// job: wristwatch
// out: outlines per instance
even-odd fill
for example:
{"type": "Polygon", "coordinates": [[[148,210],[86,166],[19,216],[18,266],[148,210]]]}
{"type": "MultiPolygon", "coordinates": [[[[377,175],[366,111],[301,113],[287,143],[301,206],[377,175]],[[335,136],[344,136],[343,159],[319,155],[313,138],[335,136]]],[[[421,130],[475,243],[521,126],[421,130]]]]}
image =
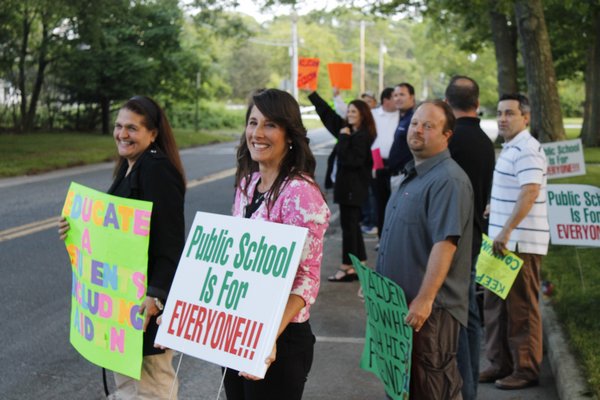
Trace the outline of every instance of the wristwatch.
{"type": "Polygon", "coordinates": [[[154,297],[154,302],[159,311],[163,311],[164,307],[164,305],[160,299],[156,297],[154,297]]]}

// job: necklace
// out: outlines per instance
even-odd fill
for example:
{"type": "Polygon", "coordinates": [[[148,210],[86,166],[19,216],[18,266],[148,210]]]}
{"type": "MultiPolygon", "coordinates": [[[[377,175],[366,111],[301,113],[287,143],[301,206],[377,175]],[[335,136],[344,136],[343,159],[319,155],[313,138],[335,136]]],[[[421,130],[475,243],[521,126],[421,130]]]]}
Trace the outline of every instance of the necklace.
{"type": "Polygon", "coordinates": [[[253,195],[252,202],[250,203],[254,206],[258,206],[264,200],[265,194],[258,191],[258,188],[253,195]]]}
{"type": "Polygon", "coordinates": [[[266,192],[261,193],[258,189],[258,182],[254,190],[253,194],[252,199],[249,205],[246,206],[245,211],[245,217],[248,218],[258,209],[264,200],[266,192]]]}

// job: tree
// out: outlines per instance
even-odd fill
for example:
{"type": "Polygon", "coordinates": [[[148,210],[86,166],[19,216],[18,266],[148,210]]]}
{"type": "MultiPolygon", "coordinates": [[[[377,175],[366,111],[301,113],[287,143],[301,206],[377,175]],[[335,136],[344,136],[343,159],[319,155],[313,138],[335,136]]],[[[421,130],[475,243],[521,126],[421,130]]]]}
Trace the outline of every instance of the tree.
{"type": "Polygon", "coordinates": [[[179,69],[172,56],[180,50],[179,40],[182,12],[178,7],[177,0],[156,0],[152,2],[120,0],[100,0],[93,2],[86,2],[82,4],[74,21],[73,29],[76,37],[71,41],[69,57],[65,59],[61,69],[64,88],[73,96],[73,100],[80,103],[97,103],[101,109],[102,132],[107,135],[110,131],[110,109],[112,101],[126,99],[135,94],[154,95],[160,92],[174,71],[179,69]]]}
{"type": "Polygon", "coordinates": [[[249,43],[238,43],[232,50],[226,64],[229,78],[228,82],[231,86],[231,93],[234,98],[239,99],[246,99],[253,90],[266,87],[270,78],[270,73],[268,66],[270,59],[269,54],[261,51],[260,45],[249,43]],[[260,58],[255,56],[262,53],[260,58]]]}
{"type": "Polygon", "coordinates": [[[497,79],[498,95],[500,96],[505,93],[518,93],[518,83],[517,56],[518,52],[517,45],[517,30],[513,19],[508,16],[506,12],[502,12],[500,8],[501,4],[494,0],[489,0],[489,14],[492,37],[495,49],[497,69],[497,79]]]}
{"type": "Polygon", "coordinates": [[[12,85],[18,89],[20,97],[20,116],[16,127],[19,132],[26,132],[33,129],[39,100],[43,86],[46,72],[49,65],[57,59],[61,51],[61,45],[65,39],[61,27],[62,21],[61,12],[69,8],[66,2],[59,0],[54,1],[46,0],[26,0],[20,1],[6,0],[3,5],[2,12],[4,21],[0,30],[2,41],[2,55],[0,65],[4,76],[12,85]]]}
{"type": "Polygon", "coordinates": [[[589,146],[600,146],[600,7],[597,7],[593,10],[592,17],[590,41],[587,54],[587,65],[585,73],[585,91],[584,114],[584,120],[581,133],[581,137],[584,143],[589,146]]]}
{"type": "Polygon", "coordinates": [[[587,146],[600,146],[600,20],[600,2],[596,1],[583,2],[551,0],[547,2],[545,11],[548,16],[549,31],[553,46],[553,57],[555,61],[558,79],[567,79],[584,77],[584,95],[585,99],[582,104],[583,124],[580,137],[587,146]]]}
{"type": "Polygon", "coordinates": [[[515,0],[515,17],[521,42],[522,56],[524,61],[528,87],[528,91],[531,102],[532,115],[530,129],[532,134],[544,141],[557,141],[565,139],[565,133],[562,121],[562,116],[558,94],[556,76],[553,64],[549,38],[546,26],[541,0],[515,0]]]}

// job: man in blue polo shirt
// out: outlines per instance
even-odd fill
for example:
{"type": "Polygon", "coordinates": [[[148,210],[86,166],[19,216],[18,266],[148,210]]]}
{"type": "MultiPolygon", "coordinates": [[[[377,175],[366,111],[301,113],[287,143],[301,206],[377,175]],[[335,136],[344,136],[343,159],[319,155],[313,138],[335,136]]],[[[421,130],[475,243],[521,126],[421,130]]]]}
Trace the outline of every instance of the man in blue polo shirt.
{"type": "Polygon", "coordinates": [[[404,82],[395,86],[392,96],[395,105],[400,114],[400,118],[395,132],[393,142],[389,153],[388,164],[389,170],[391,177],[391,184],[392,192],[397,187],[398,179],[400,173],[408,161],[412,160],[413,157],[407,143],[407,138],[408,128],[415,109],[415,91],[413,86],[408,83],[404,82]]]}
{"type": "Polygon", "coordinates": [[[408,130],[407,143],[414,159],[407,163],[398,190],[393,193],[388,203],[376,268],[378,272],[399,284],[405,292],[409,310],[406,321],[414,329],[411,371],[410,396],[416,399],[461,399],[462,380],[458,370],[456,358],[460,325],[466,326],[468,316],[468,298],[473,220],[473,191],[468,177],[459,165],[452,159],[448,150],[448,142],[453,133],[455,118],[450,107],[441,100],[423,102],[415,111],[408,130]]]}

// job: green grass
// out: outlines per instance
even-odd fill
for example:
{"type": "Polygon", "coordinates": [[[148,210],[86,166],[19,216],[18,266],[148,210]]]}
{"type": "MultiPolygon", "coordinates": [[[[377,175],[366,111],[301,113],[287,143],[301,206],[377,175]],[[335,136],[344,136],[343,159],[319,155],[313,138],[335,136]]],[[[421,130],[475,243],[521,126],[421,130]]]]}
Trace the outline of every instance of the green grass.
{"type": "Polygon", "coordinates": [[[588,163],[600,163],[600,147],[594,147],[592,148],[584,148],[584,158],[587,164],[588,163]]]}
{"type": "Polygon", "coordinates": [[[586,374],[588,384],[597,397],[600,396],[600,348],[598,344],[598,334],[600,330],[600,271],[598,267],[598,249],[569,247],[565,246],[551,246],[549,253],[543,260],[544,277],[555,285],[552,301],[553,307],[569,337],[569,341],[586,374]],[[581,271],[579,265],[578,256],[581,264],[581,271]]]}
{"type": "Polygon", "coordinates": [[[581,125],[583,122],[583,118],[565,118],[567,117],[563,118],[563,123],[566,124],[577,124],[581,125]]]}
{"type": "Polygon", "coordinates": [[[323,126],[322,122],[318,119],[305,119],[307,118],[303,119],[303,123],[307,130],[309,130],[319,128],[323,128],[323,126]]]}
{"type": "MultiPolygon", "coordinates": [[[[104,135],[88,133],[35,133],[22,135],[8,134],[0,134],[0,177],[5,177],[34,174],[57,169],[114,160],[116,156],[115,144],[112,135],[104,135]]],[[[234,132],[230,129],[196,133],[191,130],[180,129],[175,131],[176,141],[180,149],[236,139],[240,133],[234,132]]]]}
{"type": "MultiPolygon", "coordinates": [[[[600,252],[599,248],[578,248],[570,246],[563,246],[551,245],[548,255],[543,260],[543,271],[544,279],[551,281],[555,286],[552,303],[558,317],[566,331],[573,349],[585,371],[588,384],[597,397],[600,398],[600,346],[598,346],[598,334],[600,330],[600,277],[600,268],[598,268],[598,256],[600,252]]],[[[594,165],[586,164],[586,176],[558,179],[554,179],[549,183],[558,184],[586,184],[598,186],[600,182],[600,165],[594,165]]],[[[586,162],[600,162],[600,148],[586,148],[585,153],[586,162]]]]}
{"type": "Polygon", "coordinates": [[[568,140],[575,139],[579,137],[581,132],[581,128],[565,128],[565,131],[566,137],[568,140]]]}

